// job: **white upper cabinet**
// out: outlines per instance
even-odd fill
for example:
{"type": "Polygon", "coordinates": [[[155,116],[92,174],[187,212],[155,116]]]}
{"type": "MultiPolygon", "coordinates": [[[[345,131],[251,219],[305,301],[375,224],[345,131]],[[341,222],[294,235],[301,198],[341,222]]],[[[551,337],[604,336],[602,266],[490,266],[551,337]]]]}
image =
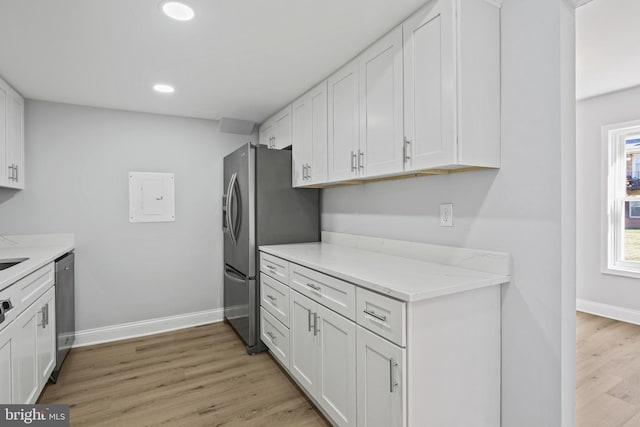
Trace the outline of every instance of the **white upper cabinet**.
{"type": "Polygon", "coordinates": [[[292,106],[289,105],[266,121],[260,126],[259,133],[259,142],[271,149],[282,149],[292,145],[292,106]]]}
{"type": "Polygon", "coordinates": [[[24,99],[1,79],[0,80],[0,186],[20,189],[24,189],[24,99]]]}
{"type": "Polygon", "coordinates": [[[407,143],[407,170],[438,169],[452,169],[470,167],[500,167],[500,45],[499,8],[485,0],[433,0],[403,23],[404,45],[404,130],[407,143]]]}
{"type": "Polygon", "coordinates": [[[359,68],[360,132],[360,147],[358,153],[358,165],[362,176],[371,177],[402,172],[404,168],[403,147],[403,87],[402,28],[398,27],[379,40],[358,57],[359,68]]]}
{"type": "Polygon", "coordinates": [[[359,168],[358,164],[359,136],[359,98],[358,61],[354,60],[328,78],[328,180],[334,182],[357,177],[359,168]]]}
{"type": "Polygon", "coordinates": [[[296,114],[307,115],[298,123],[294,123],[297,132],[306,132],[305,137],[293,138],[294,150],[300,144],[294,168],[293,186],[330,185],[342,182],[356,183],[366,180],[410,174],[422,175],[446,173],[481,168],[500,168],[500,2],[484,0],[431,0],[401,25],[381,38],[353,60],[328,78],[327,87],[328,132],[327,143],[327,179],[316,178],[309,148],[316,145],[310,143],[307,99],[303,97],[294,105],[300,109],[296,114]],[[311,165],[311,178],[304,179],[308,172],[307,164],[311,165]]]}
{"type": "Polygon", "coordinates": [[[307,186],[327,181],[327,83],[325,80],[292,104],[293,130],[292,161],[294,187],[307,186]]]}

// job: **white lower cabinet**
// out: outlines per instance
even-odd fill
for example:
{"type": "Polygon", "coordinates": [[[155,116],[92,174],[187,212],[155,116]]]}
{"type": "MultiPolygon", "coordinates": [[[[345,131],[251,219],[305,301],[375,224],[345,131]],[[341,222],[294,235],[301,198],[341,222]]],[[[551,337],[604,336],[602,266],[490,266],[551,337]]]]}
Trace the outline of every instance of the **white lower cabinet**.
{"type": "Polygon", "coordinates": [[[317,353],[316,348],[316,333],[314,328],[316,303],[308,298],[292,290],[291,293],[291,306],[290,310],[291,318],[291,329],[290,333],[291,339],[291,360],[290,369],[293,376],[305,390],[313,394],[316,388],[317,381],[316,362],[317,353]]]}
{"type": "Polygon", "coordinates": [[[318,378],[317,383],[316,398],[322,407],[339,426],[356,426],[356,325],[351,321],[318,304],[317,311],[317,335],[318,339],[317,352],[317,372],[318,378]]]}
{"type": "Polygon", "coordinates": [[[406,394],[405,387],[406,381],[405,368],[406,350],[358,326],[357,331],[357,418],[359,427],[397,427],[406,426],[406,394]]]}
{"type": "Polygon", "coordinates": [[[56,364],[56,348],[55,307],[55,288],[51,287],[40,299],[36,306],[40,307],[41,324],[37,330],[36,342],[37,346],[37,363],[39,383],[42,387],[46,384],[56,364]]]}
{"type": "Polygon", "coordinates": [[[9,404],[14,403],[13,398],[13,366],[15,358],[16,344],[15,334],[13,332],[13,324],[10,324],[0,331],[0,377],[3,381],[0,381],[0,403],[5,404],[9,404]]]}
{"type": "Polygon", "coordinates": [[[0,332],[0,372],[2,380],[0,386],[0,403],[31,404],[35,402],[47,382],[56,362],[55,307],[55,288],[51,287],[0,332]]]}
{"type": "Polygon", "coordinates": [[[338,426],[356,426],[356,356],[355,323],[330,310],[293,290],[291,304],[292,317],[291,340],[291,374],[338,426]]]}

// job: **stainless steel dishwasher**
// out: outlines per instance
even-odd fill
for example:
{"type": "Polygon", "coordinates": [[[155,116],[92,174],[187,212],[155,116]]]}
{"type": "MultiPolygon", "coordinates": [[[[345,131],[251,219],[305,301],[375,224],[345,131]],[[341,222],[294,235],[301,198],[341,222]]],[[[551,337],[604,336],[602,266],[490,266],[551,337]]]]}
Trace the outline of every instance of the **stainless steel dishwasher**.
{"type": "Polygon", "coordinates": [[[57,337],[56,346],[56,366],[51,375],[50,380],[55,383],[58,378],[62,364],[67,354],[71,348],[75,340],[75,312],[74,267],[75,254],[72,252],[61,257],[56,260],[55,277],[56,319],[56,333],[57,337]]]}

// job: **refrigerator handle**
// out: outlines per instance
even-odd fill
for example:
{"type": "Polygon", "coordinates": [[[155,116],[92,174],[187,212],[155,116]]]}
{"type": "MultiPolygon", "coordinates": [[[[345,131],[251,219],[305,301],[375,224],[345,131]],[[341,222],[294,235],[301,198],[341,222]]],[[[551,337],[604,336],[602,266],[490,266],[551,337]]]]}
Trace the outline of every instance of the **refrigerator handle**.
{"type": "Polygon", "coordinates": [[[225,277],[229,278],[231,280],[245,284],[245,279],[231,269],[225,268],[224,273],[225,277]]]}
{"type": "Polygon", "coordinates": [[[237,173],[234,173],[229,181],[229,185],[227,191],[227,201],[226,212],[227,226],[232,243],[234,246],[236,243],[235,226],[232,222],[231,217],[231,207],[233,202],[233,198],[237,177],[237,173]]]}

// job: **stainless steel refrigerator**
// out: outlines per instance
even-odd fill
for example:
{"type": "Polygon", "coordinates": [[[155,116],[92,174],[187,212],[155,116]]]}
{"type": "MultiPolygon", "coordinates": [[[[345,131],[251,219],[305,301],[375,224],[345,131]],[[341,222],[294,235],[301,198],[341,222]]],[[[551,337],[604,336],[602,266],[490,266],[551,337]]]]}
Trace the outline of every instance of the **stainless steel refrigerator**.
{"type": "Polygon", "coordinates": [[[262,352],[265,348],[260,339],[259,317],[259,264],[258,247],[262,245],[318,241],[320,236],[319,205],[319,191],[315,189],[292,189],[291,151],[268,149],[264,146],[246,144],[224,158],[224,193],[222,202],[224,245],[224,318],[245,342],[249,353],[262,352]]]}

